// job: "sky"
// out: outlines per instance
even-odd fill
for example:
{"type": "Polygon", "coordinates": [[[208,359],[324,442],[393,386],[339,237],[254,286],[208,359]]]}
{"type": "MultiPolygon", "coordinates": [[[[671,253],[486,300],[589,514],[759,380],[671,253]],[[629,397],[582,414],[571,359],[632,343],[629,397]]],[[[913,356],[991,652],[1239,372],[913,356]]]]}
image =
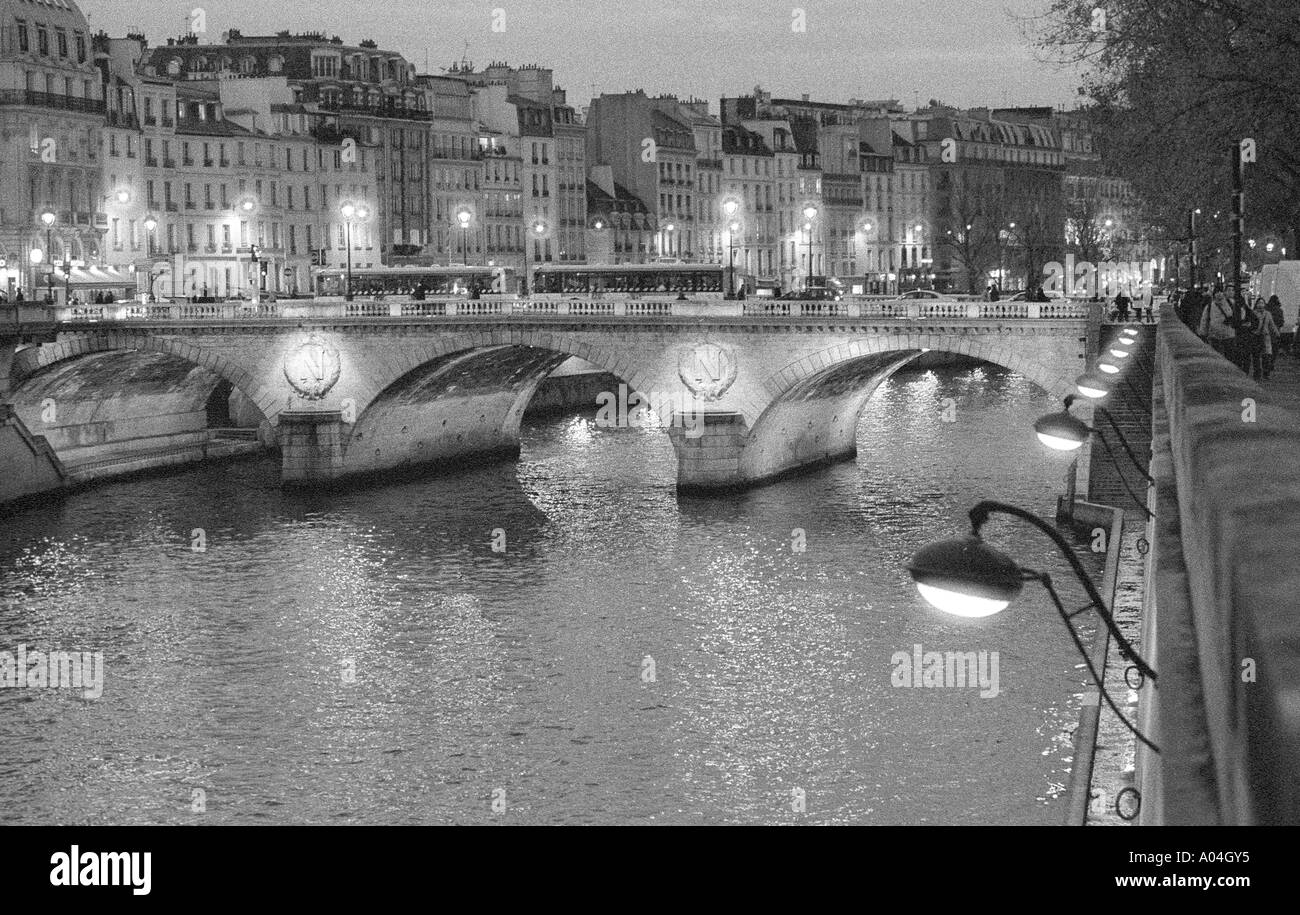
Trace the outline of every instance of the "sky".
{"type": "Polygon", "coordinates": [[[351,45],[372,37],[382,49],[399,51],[424,72],[439,72],[465,56],[481,69],[493,60],[550,67],[571,104],[581,107],[595,93],[634,90],[707,98],[714,110],[720,97],[750,93],[758,85],[780,97],[810,96],[823,101],[896,98],[909,108],[933,98],[958,106],[1048,105],[1074,107],[1079,76],[1038,60],[1023,30],[1023,19],[1042,11],[1049,0],[800,0],[792,4],[751,0],[619,0],[424,0],[112,0],[77,0],[92,29],[118,36],[142,30],[153,45],[203,24],[200,42],[220,42],[222,32],[235,27],[247,35],[320,30],[351,45]]]}

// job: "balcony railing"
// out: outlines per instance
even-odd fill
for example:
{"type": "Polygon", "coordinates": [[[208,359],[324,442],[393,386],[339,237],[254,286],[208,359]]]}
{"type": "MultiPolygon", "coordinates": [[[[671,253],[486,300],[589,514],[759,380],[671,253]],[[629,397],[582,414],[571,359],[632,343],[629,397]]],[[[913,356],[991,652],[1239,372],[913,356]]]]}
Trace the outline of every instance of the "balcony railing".
{"type": "Polygon", "coordinates": [[[105,102],[101,100],[78,98],[70,96],[26,90],[0,90],[0,105],[21,105],[56,109],[101,115],[105,114],[106,110],[105,102]]]}
{"type": "Polygon", "coordinates": [[[176,169],[176,164],[175,160],[170,158],[163,159],[163,167],[169,169],[176,169]]]}
{"type": "Polygon", "coordinates": [[[386,106],[357,105],[350,103],[334,103],[320,102],[321,111],[350,113],[373,117],[428,121],[433,119],[432,113],[426,110],[408,109],[386,106]]]}

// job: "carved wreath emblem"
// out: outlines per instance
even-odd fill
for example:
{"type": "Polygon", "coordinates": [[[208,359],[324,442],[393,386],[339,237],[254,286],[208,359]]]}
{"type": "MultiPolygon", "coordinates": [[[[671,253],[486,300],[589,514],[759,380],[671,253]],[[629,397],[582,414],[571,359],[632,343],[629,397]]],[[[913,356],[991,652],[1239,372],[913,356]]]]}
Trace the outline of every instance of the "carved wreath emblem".
{"type": "Polygon", "coordinates": [[[320,400],[337,382],[341,373],[341,362],[338,349],[313,333],[306,341],[285,355],[284,374],[291,387],[305,400],[320,400]]]}
{"type": "Polygon", "coordinates": [[[737,377],[737,359],[731,351],[717,344],[702,343],[683,350],[679,360],[679,376],[688,389],[705,402],[717,401],[731,386],[737,377]]]}

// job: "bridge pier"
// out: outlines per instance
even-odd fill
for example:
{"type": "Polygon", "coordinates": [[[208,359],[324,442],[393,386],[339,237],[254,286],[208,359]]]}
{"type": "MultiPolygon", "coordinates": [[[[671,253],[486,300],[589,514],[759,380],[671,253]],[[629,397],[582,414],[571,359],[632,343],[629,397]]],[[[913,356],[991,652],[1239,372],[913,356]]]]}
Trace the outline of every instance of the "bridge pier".
{"type": "Polygon", "coordinates": [[[731,412],[713,412],[691,417],[689,422],[678,421],[675,417],[668,430],[678,458],[678,489],[682,491],[712,491],[735,488],[745,485],[741,475],[742,453],[748,440],[748,427],[743,414],[731,412]]]}
{"type": "Polygon", "coordinates": [[[344,446],[348,433],[340,411],[282,411],[279,415],[279,438],[282,456],[282,482],[288,486],[308,486],[327,485],[340,478],[344,472],[344,446]]]}

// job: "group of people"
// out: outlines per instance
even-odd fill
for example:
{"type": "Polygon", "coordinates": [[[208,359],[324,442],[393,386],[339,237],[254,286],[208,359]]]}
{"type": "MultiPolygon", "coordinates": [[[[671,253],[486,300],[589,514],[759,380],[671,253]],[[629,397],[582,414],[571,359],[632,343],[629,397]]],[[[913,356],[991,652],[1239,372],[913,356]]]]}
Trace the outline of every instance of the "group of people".
{"type": "MultiPolygon", "coordinates": [[[[86,298],[73,294],[67,303],[73,307],[89,304],[112,304],[118,300],[111,291],[95,291],[86,298]]],[[[13,305],[21,305],[26,303],[24,291],[20,286],[15,292],[13,299],[13,305]]],[[[54,305],[56,301],[54,294],[50,291],[45,291],[42,299],[36,300],[48,305],[54,305]]],[[[0,303],[9,303],[8,297],[4,292],[0,292],[0,303]]]]}
{"type": "Polygon", "coordinates": [[[1278,296],[1273,295],[1266,301],[1260,296],[1250,305],[1239,291],[1231,300],[1224,288],[1216,287],[1208,298],[1197,288],[1193,288],[1174,301],[1179,316],[1213,348],[1257,381],[1270,379],[1278,354],[1295,352],[1296,327],[1287,328],[1283,309],[1278,296]]]}

